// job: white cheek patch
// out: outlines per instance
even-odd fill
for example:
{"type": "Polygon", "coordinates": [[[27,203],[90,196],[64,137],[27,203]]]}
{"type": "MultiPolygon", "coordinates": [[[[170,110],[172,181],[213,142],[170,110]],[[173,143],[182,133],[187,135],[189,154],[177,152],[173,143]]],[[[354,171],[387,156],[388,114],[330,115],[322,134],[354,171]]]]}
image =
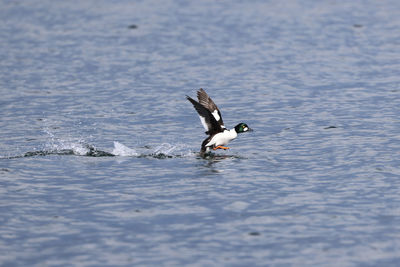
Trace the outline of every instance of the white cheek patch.
{"type": "Polygon", "coordinates": [[[212,112],[212,114],[216,120],[217,121],[221,120],[220,119],[220,117],[218,113],[218,110],[214,110],[216,111],[212,112]]]}
{"type": "Polygon", "coordinates": [[[249,130],[248,129],[246,126],[243,130],[244,132],[249,130]]]}

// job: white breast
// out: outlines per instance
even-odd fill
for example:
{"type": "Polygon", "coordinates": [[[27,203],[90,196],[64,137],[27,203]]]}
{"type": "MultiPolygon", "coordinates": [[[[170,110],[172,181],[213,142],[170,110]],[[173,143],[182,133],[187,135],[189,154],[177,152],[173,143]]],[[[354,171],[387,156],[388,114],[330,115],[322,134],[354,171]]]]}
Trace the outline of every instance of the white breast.
{"type": "Polygon", "coordinates": [[[206,144],[206,147],[214,145],[217,146],[224,146],[228,144],[229,142],[237,137],[237,134],[234,128],[230,130],[226,130],[223,132],[217,134],[211,139],[209,143],[206,144]]]}

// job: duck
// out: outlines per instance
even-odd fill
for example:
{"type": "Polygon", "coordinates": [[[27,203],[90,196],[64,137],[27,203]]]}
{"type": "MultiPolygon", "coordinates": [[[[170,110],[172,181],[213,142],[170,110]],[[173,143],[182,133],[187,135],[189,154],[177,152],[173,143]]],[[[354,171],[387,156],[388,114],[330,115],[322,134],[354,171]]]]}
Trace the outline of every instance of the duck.
{"type": "Polygon", "coordinates": [[[200,88],[197,92],[198,102],[189,96],[186,95],[187,100],[191,102],[198,114],[201,122],[208,136],[202,143],[201,146],[200,154],[204,155],[211,152],[211,150],[216,150],[221,149],[226,150],[230,148],[227,146],[229,142],[236,138],[238,134],[253,131],[246,123],[241,123],[237,124],[234,128],[229,130],[225,127],[223,122],[221,113],[217,106],[211,98],[207,94],[204,89],[200,88]]]}

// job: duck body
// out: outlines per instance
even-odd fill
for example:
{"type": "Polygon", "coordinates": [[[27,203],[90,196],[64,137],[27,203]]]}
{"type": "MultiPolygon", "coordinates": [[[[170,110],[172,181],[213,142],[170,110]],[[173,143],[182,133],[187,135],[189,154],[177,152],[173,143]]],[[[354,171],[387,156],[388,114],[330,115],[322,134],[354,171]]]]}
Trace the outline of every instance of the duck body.
{"type": "Polygon", "coordinates": [[[238,136],[238,133],[241,133],[252,130],[244,123],[240,123],[230,130],[225,127],[223,123],[221,114],[218,108],[213,101],[207,94],[203,89],[197,91],[198,102],[187,95],[187,99],[191,102],[198,113],[201,122],[205,129],[208,136],[202,143],[200,153],[203,155],[211,151],[212,148],[213,150],[220,149],[229,149],[229,147],[225,147],[227,144],[238,136]]]}
{"type": "Polygon", "coordinates": [[[204,140],[202,146],[202,150],[208,149],[208,151],[210,147],[213,148],[221,146],[226,146],[231,141],[236,138],[238,134],[235,130],[236,129],[227,130],[229,129],[224,129],[224,131],[216,134],[212,136],[210,136],[204,140]]]}

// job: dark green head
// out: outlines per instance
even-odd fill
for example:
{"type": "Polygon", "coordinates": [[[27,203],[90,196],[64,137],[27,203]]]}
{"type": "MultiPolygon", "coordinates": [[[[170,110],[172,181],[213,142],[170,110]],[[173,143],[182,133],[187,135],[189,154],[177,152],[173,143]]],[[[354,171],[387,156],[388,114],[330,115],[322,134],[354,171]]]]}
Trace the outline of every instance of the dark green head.
{"type": "Polygon", "coordinates": [[[254,131],[250,128],[249,128],[247,124],[243,123],[239,123],[239,124],[235,126],[235,130],[237,133],[241,133],[250,131],[254,131]]]}

